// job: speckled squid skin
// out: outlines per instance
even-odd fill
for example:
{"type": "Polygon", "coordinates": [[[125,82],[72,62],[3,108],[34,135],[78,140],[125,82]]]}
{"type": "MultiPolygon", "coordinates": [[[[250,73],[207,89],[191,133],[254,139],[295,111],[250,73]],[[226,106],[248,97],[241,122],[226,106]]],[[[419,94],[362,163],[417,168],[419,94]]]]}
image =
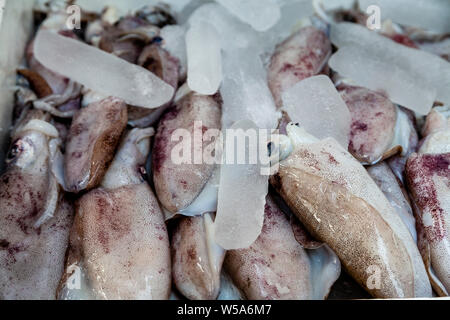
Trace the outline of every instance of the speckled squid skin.
{"type": "Polygon", "coordinates": [[[408,183],[417,212],[417,214],[424,237],[419,237],[419,247],[424,258],[426,265],[432,267],[437,277],[447,292],[446,293],[431,279],[435,289],[439,295],[447,295],[450,291],[450,183],[450,153],[443,154],[414,154],[408,159],[406,167],[406,174],[408,183]]]}
{"type": "Polygon", "coordinates": [[[389,99],[381,94],[362,87],[348,86],[344,86],[340,92],[341,96],[348,107],[352,117],[350,136],[349,149],[350,153],[361,162],[371,164],[382,159],[387,151],[389,151],[392,142],[394,138],[397,115],[396,108],[389,99]]]}
{"type": "Polygon", "coordinates": [[[282,93],[291,87],[296,83],[306,78],[320,73],[325,66],[328,59],[331,53],[331,44],[325,33],[313,27],[305,27],[296,32],[283,42],[277,46],[275,51],[271,59],[268,69],[268,84],[276,103],[277,107],[282,107],[282,93]]]}
{"type": "Polygon", "coordinates": [[[431,296],[431,289],[420,254],[410,234],[381,191],[371,179],[361,165],[332,139],[326,139],[320,143],[308,144],[300,144],[290,156],[281,162],[279,172],[271,178],[271,183],[311,234],[319,240],[328,244],[339,257],[342,264],[351,276],[373,296],[380,298],[431,296]],[[378,287],[371,277],[375,270],[379,270],[380,282],[378,287]]]}
{"type": "MultiPolygon", "coordinates": [[[[217,298],[220,288],[220,270],[215,265],[214,257],[211,257],[208,249],[207,237],[204,216],[197,216],[195,217],[184,217],[180,218],[177,225],[172,234],[171,246],[173,269],[173,281],[179,291],[187,298],[191,300],[212,300],[217,298]]],[[[223,259],[223,254],[219,262],[219,267],[221,266],[223,259]]]]}
{"type": "Polygon", "coordinates": [[[144,182],[138,185],[126,186],[111,190],[103,189],[96,189],[83,196],[77,203],[74,229],[71,238],[71,247],[78,248],[81,253],[93,291],[98,299],[167,299],[170,292],[170,269],[169,242],[166,227],[159,206],[148,185],[144,182]]]}
{"type": "Polygon", "coordinates": [[[264,225],[261,233],[255,242],[248,249],[228,250],[225,260],[224,266],[238,288],[251,300],[264,300],[293,299],[297,300],[312,299],[312,286],[310,278],[310,266],[307,254],[295,238],[290,224],[284,213],[280,210],[270,197],[267,197],[264,225]]]}
{"type": "Polygon", "coordinates": [[[88,190],[97,186],[101,181],[113,157],[123,131],[125,130],[127,119],[127,110],[125,102],[117,98],[110,97],[100,101],[92,103],[78,111],[74,117],[68,135],[66,146],[66,151],[64,160],[65,174],[65,181],[67,189],[76,193],[86,189],[88,190]]]}
{"type": "MultiPolygon", "coordinates": [[[[173,147],[180,143],[179,141],[171,141],[171,137],[174,131],[181,128],[189,131],[193,138],[194,126],[194,121],[201,121],[202,129],[202,134],[209,129],[221,129],[221,106],[215,97],[201,95],[194,93],[190,93],[184,97],[173,107],[168,110],[163,116],[159,123],[152,152],[152,161],[153,179],[157,196],[162,205],[171,212],[175,213],[189,205],[198,195],[211,176],[214,166],[213,164],[187,164],[179,165],[174,163],[171,158],[171,154],[173,147]]],[[[205,140],[197,143],[202,144],[204,151],[214,140],[205,140]]],[[[194,137],[191,141],[194,146],[194,137]]]]}
{"type": "MultiPolygon", "coordinates": [[[[0,299],[27,300],[55,300],[57,287],[64,270],[65,253],[69,242],[69,234],[73,219],[73,206],[69,201],[62,199],[54,216],[37,229],[33,228],[33,221],[26,216],[27,205],[21,204],[20,209],[15,207],[15,218],[11,210],[4,207],[4,201],[0,199],[0,207],[1,211],[0,222],[0,299]]],[[[12,182],[8,187],[10,195],[19,194],[31,197],[31,206],[37,199],[31,196],[31,190],[24,191],[23,185],[25,177],[19,177],[15,175],[16,182],[12,182]]],[[[4,191],[4,186],[0,184],[0,189],[4,191]]],[[[2,199],[4,194],[0,191],[2,199]]]]}
{"type": "Polygon", "coordinates": [[[76,217],[71,233],[65,277],[61,281],[61,289],[71,272],[70,265],[82,266],[88,279],[89,287],[96,299],[168,299],[171,287],[171,267],[169,241],[166,225],[157,200],[146,181],[142,177],[144,164],[149,150],[149,138],[154,130],[150,129],[134,129],[125,136],[113,162],[109,168],[100,187],[85,194],[76,203],[76,217]]]}
{"type": "MultiPolygon", "coordinates": [[[[58,282],[62,274],[70,227],[73,219],[73,210],[71,204],[65,200],[60,200],[54,216],[37,228],[34,225],[47,208],[47,198],[50,187],[50,176],[48,138],[45,134],[32,130],[23,131],[13,130],[12,139],[13,143],[7,159],[8,166],[6,171],[0,178],[0,299],[54,299],[58,282]]],[[[40,111],[31,111],[22,120],[16,129],[20,128],[31,119],[49,120],[47,115],[40,111]]]]}

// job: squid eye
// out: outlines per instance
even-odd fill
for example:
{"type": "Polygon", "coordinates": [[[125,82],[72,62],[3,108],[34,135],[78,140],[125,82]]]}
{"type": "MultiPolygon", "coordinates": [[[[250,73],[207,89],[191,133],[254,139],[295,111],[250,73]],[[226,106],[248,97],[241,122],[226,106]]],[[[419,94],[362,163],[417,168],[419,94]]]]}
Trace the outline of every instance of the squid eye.
{"type": "Polygon", "coordinates": [[[8,153],[6,160],[7,161],[9,162],[13,160],[24,150],[24,146],[22,141],[21,140],[17,140],[12,146],[8,153]]]}
{"type": "Polygon", "coordinates": [[[139,166],[139,168],[138,168],[140,175],[141,173],[142,178],[146,179],[147,171],[144,166],[139,166]]]}

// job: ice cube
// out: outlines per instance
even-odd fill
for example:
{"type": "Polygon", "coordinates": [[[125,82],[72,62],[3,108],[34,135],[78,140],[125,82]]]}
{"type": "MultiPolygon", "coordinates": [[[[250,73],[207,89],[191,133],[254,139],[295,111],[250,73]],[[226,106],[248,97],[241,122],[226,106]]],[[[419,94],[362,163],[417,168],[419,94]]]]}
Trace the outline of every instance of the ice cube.
{"type": "Polygon", "coordinates": [[[130,105],[149,108],[156,108],[170,101],[174,94],[174,89],[151,72],[139,66],[130,63],[113,55],[77,40],[71,39],[50,31],[42,30],[37,34],[34,45],[34,53],[38,61],[51,70],[75,81],[99,93],[120,98],[130,105]]]}
{"type": "Polygon", "coordinates": [[[256,31],[266,31],[276,24],[281,15],[279,5],[273,0],[244,0],[246,1],[238,0],[215,0],[230,11],[234,15],[244,22],[250,24],[256,31]]]}
{"type": "Polygon", "coordinates": [[[280,3],[281,17],[275,25],[266,32],[261,35],[261,44],[265,53],[271,54],[277,44],[281,42],[308,22],[304,19],[314,14],[314,9],[310,0],[286,0],[282,3],[280,3]]]}
{"type": "Polygon", "coordinates": [[[234,16],[225,8],[216,3],[207,3],[198,8],[189,18],[189,23],[194,24],[200,21],[205,21],[213,25],[218,30],[220,30],[220,37],[222,50],[226,51],[230,49],[239,48],[244,48],[249,46],[254,42],[256,42],[257,32],[248,25],[242,22],[234,16]]]}
{"type": "Polygon", "coordinates": [[[348,108],[337,91],[332,82],[327,76],[319,75],[302,80],[289,89],[284,92],[282,97],[283,103],[283,108],[294,123],[298,123],[310,133],[319,139],[323,139],[329,137],[335,138],[346,150],[348,146],[351,121],[351,116],[348,108]]]}
{"type": "Polygon", "coordinates": [[[403,25],[416,27],[440,33],[445,33],[450,32],[450,1],[446,0],[398,0],[394,1],[390,0],[359,0],[359,7],[365,12],[369,6],[374,5],[378,6],[381,11],[382,19],[390,19],[395,22],[403,25]]]}
{"type": "Polygon", "coordinates": [[[222,126],[227,129],[235,122],[241,119],[248,119],[253,121],[259,128],[272,129],[276,128],[278,123],[279,113],[277,112],[273,98],[267,84],[266,72],[258,55],[250,49],[237,49],[226,53],[224,57],[224,77],[220,92],[223,98],[222,115],[222,126]]]}
{"type": "MultiPolygon", "coordinates": [[[[260,233],[262,228],[264,217],[265,200],[268,190],[268,177],[261,174],[262,165],[258,160],[253,165],[250,161],[240,164],[234,161],[234,163],[228,161],[221,166],[220,180],[218,196],[217,214],[214,225],[216,242],[225,249],[234,249],[247,248],[256,240],[260,233]]],[[[254,147],[259,135],[258,127],[249,120],[241,120],[234,124],[231,129],[243,129],[240,133],[236,132],[237,141],[246,137],[245,132],[249,130],[255,133],[255,139],[245,145],[245,156],[250,159],[251,153],[255,151],[254,147]]],[[[233,151],[236,161],[237,144],[231,145],[235,138],[225,136],[225,160],[233,151]]],[[[265,150],[259,150],[261,153],[265,150]]]]}
{"type": "Polygon", "coordinates": [[[350,23],[339,23],[331,27],[331,40],[340,50],[330,59],[329,64],[332,68],[344,76],[350,78],[359,84],[375,91],[384,91],[392,101],[416,112],[420,115],[427,114],[435,100],[445,103],[450,103],[450,63],[438,57],[426,52],[401,45],[362,26],[350,23]]]}
{"type": "Polygon", "coordinates": [[[221,45],[219,35],[217,31],[213,25],[205,21],[197,21],[191,24],[186,34],[187,59],[188,65],[188,76],[187,83],[192,90],[205,95],[210,95],[216,93],[220,85],[222,78],[221,45]]]}
{"type": "Polygon", "coordinates": [[[169,52],[172,56],[177,58],[179,60],[180,68],[180,74],[185,75],[187,71],[187,58],[185,37],[186,33],[186,29],[184,26],[176,25],[167,25],[161,29],[160,34],[164,41],[162,47],[169,52]]]}

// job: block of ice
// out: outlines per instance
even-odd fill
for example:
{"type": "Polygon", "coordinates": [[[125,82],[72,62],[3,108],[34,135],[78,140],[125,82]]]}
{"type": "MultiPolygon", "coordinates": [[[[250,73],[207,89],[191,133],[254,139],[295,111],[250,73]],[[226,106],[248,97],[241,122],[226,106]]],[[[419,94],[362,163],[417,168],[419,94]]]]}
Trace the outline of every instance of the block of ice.
{"type": "Polygon", "coordinates": [[[294,32],[298,30],[304,23],[304,19],[310,16],[314,13],[314,9],[310,0],[286,0],[280,3],[281,17],[275,25],[267,31],[261,35],[260,43],[263,47],[265,53],[272,53],[276,45],[288,37],[294,32]]]}
{"type": "Polygon", "coordinates": [[[215,0],[230,11],[234,15],[244,22],[252,26],[256,31],[265,31],[269,29],[277,23],[281,16],[279,5],[273,0],[244,0],[246,1],[238,0],[215,0]]]}
{"type": "MultiPolygon", "coordinates": [[[[221,168],[216,219],[214,224],[215,228],[215,238],[217,243],[225,249],[234,249],[247,248],[256,240],[260,233],[262,228],[264,217],[265,200],[268,190],[268,177],[261,174],[262,165],[258,160],[253,165],[250,160],[245,163],[239,164],[238,161],[231,162],[227,161],[221,168]]],[[[241,120],[233,125],[231,129],[242,129],[240,133],[236,132],[236,137],[225,137],[225,159],[233,152],[236,160],[238,150],[241,146],[234,142],[246,138],[246,132],[254,132],[256,139],[247,139],[252,142],[246,143],[244,156],[250,158],[258,139],[258,128],[255,124],[248,120],[241,120]]]]}
{"type": "Polygon", "coordinates": [[[329,137],[335,138],[346,150],[348,146],[351,121],[351,116],[349,110],[329,78],[323,75],[319,75],[302,80],[289,89],[284,92],[282,97],[283,101],[283,108],[294,123],[298,123],[310,133],[319,139],[323,139],[329,137]]]}
{"type": "Polygon", "coordinates": [[[240,49],[227,52],[224,56],[224,79],[220,91],[223,100],[222,113],[222,126],[227,129],[235,122],[241,119],[248,119],[253,121],[258,127],[268,129],[273,129],[277,127],[279,115],[276,109],[272,95],[268,87],[267,82],[266,72],[260,59],[257,54],[249,49],[240,49]]]}
{"type": "Polygon", "coordinates": [[[330,58],[329,65],[343,76],[351,78],[359,84],[373,90],[384,91],[392,101],[416,112],[420,115],[427,114],[435,100],[445,103],[450,103],[450,63],[439,57],[426,52],[401,45],[362,26],[350,23],[339,23],[331,27],[331,40],[340,50],[330,58]]]}
{"type": "Polygon", "coordinates": [[[47,68],[83,85],[92,90],[108,96],[114,96],[122,99],[128,104],[141,107],[154,108],[161,106],[171,100],[174,94],[174,89],[151,72],[139,66],[130,63],[113,55],[79,41],[65,37],[49,31],[42,30],[37,34],[34,45],[35,58],[47,68]]]}
{"type": "Polygon", "coordinates": [[[221,49],[226,51],[230,49],[247,47],[253,44],[256,40],[258,33],[249,26],[241,21],[230,13],[227,9],[216,3],[207,3],[198,8],[195,12],[193,12],[189,19],[189,24],[194,24],[203,21],[212,24],[220,33],[221,49]]]}
{"type": "Polygon", "coordinates": [[[390,19],[395,22],[403,25],[416,27],[440,33],[445,33],[450,32],[450,1],[446,0],[398,0],[394,1],[390,0],[359,0],[359,7],[365,12],[368,7],[372,5],[376,5],[380,8],[382,17],[384,19],[390,19]]]}
{"type": "Polygon", "coordinates": [[[180,74],[185,75],[187,71],[187,58],[185,37],[186,33],[186,29],[184,26],[176,25],[166,25],[161,29],[160,34],[164,41],[163,42],[162,47],[169,52],[172,56],[177,58],[179,60],[180,68],[180,74]]]}
{"type": "Polygon", "coordinates": [[[188,71],[187,75],[188,77],[187,82],[189,87],[193,90],[201,94],[210,95],[216,93],[220,85],[222,78],[221,45],[218,32],[213,25],[205,21],[199,21],[191,24],[186,34],[187,59],[188,71]]]}

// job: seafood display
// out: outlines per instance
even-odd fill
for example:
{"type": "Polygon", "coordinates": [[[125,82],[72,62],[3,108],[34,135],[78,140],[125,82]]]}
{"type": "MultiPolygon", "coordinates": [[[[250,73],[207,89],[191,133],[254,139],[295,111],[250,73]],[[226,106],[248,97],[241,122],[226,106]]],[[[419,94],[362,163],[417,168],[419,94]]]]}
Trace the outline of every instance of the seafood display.
{"type": "Polygon", "coordinates": [[[25,0],[6,0],[5,12],[0,11],[0,144],[8,144],[0,154],[0,213],[0,300],[288,300],[433,298],[450,296],[450,61],[450,2],[438,1],[433,6],[422,0],[375,1],[281,0],[245,1],[232,0],[184,1],[163,0],[155,2],[35,0],[26,6],[25,0]],[[22,12],[29,22],[26,34],[15,39],[3,29],[22,12]],[[381,10],[381,18],[369,10],[374,6],[381,10]],[[400,6],[412,7],[407,13],[400,6]]]}

